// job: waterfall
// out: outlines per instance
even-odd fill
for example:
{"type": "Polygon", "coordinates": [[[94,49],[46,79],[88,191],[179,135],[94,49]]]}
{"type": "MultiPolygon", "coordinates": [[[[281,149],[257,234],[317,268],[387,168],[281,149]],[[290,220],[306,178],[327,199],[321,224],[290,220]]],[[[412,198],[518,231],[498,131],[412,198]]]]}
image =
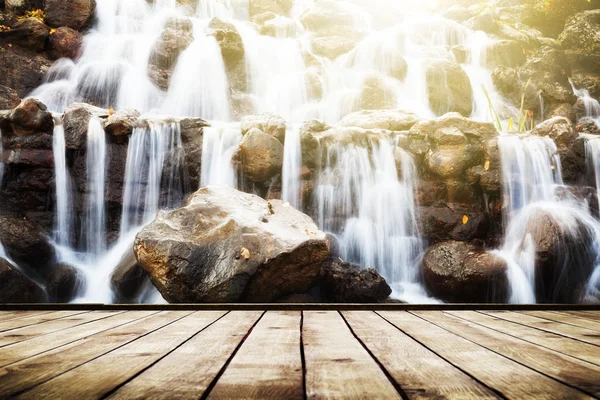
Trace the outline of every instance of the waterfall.
{"type": "Polygon", "coordinates": [[[71,182],[68,170],[66,157],[65,134],[63,125],[59,120],[55,118],[55,125],[53,133],[53,151],[55,167],[55,188],[56,192],[55,229],[55,240],[58,245],[68,247],[71,245],[70,240],[72,224],[72,213],[70,201],[71,191],[71,182]]]}
{"type": "Polygon", "coordinates": [[[282,176],[282,200],[288,202],[296,209],[302,210],[302,204],[300,182],[300,172],[302,164],[302,157],[300,135],[300,126],[297,125],[287,126],[284,147],[284,154],[282,176]]]}
{"type": "Polygon", "coordinates": [[[352,145],[337,145],[327,148],[325,165],[320,174],[315,193],[319,227],[338,236],[344,260],[366,267],[375,267],[391,286],[397,296],[405,300],[414,299],[414,295],[422,295],[418,282],[418,261],[424,248],[419,235],[416,213],[414,194],[416,179],[416,170],[413,160],[406,152],[392,144],[389,140],[382,138],[378,143],[372,143],[372,155],[369,149],[352,145]],[[397,160],[401,171],[400,179],[397,170],[397,160]]]}
{"type": "Polygon", "coordinates": [[[203,128],[203,142],[202,153],[203,157],[201,169],[201,187],[205,187],[209,185],[227,185],[233,187],[237,187],[237,179],[236,172],[233,165],[233,157],[238,148],[240,142],[242,138],[240,131],[240,124],[232,123],[219,123],[213,122],[212,126],[203,128]]]}
{"type": "Polygon", "coordinates": [[[184,164],[184,153],[179,123],[166,123],[148,122],[148,127],[141,127],[135,128],[129,143],[126,165],[123,201],[123,210],[121,218],[120,231],[121,239],[151,221],[161,207],[172,208],[178,206],[182,203],[185,190],[185,181],[181,174],[184,164]]]}
{"type": "Polygon", "coordinates": [[[577,89],[573,81],[569,79],[574,93],[579,99],[583,101],[585,113],[585,117],[587,117],[598,120],[600,125],[600,102],[592,97],[587,89],[577,89]]]}
{"type": "Polygon", "coordinates": [[[86,249],[87,253],[94,259],[104,251],[106,245],[105,240],[105,197],[106,163],[106,143],[105,132],[103,127],[101,121],[96,118],[91,118],[88,125],[86,162],[87,180],[86,210],[82,227],[82,233],[85,239],[86,249]]]}

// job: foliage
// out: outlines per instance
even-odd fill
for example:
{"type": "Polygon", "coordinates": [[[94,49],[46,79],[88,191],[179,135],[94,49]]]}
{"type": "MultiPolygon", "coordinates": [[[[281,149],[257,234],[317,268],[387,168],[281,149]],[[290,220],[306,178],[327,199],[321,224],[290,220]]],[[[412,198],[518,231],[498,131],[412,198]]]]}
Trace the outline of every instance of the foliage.
{"type": "Polygon", "coordinates": [[[22,21],[29,18],[34,18],[38,20],[43,23],[45,20],[47,16],[45,12],[43,10],[39,9],[34,9],[36,10],[31,10],[26,12],[23,16],[17,17],[17,21],[22,21]]]}
{"type": "Polygon", "coordinates": [[[4,25],[0,25],[0,32],[4,32],[9,31],[12,29],[9,27],[4,25]]]}
{"type": "Polygon", "coordinates": [[[519,119],[517,124],[517,128],[515,131],[515,123],[512,117],[509,119],[506,129],[503,129],[502,122],[499,115],[495,109],[488,92],[483,84],[482,87],[488,102],[489,109],[496,129],[500,132],[504,131],[509,132],[525,132],[527,129],[527,122],[530,121],[530,130],[533,130],[534,119],[534,115],[533,111],[524,109],[525,97],[526,92],[531,83],[531,77],[527,83],[522,92],[520,109],[519,114],[519,119]]]}

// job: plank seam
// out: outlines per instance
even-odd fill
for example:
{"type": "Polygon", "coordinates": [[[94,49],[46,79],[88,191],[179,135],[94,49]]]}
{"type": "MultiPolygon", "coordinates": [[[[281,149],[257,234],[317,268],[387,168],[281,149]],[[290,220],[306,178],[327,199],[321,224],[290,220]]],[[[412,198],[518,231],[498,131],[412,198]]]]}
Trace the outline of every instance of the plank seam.
{"type": "MultiPolygon", "coordinates": [[[[424,343],[419,340],[414,336],[408,333],[390,321],[382,315],[375,311],[376,314],[388,323],[393,327],[409,337],[416,342],[458,370],[464,374],[468,376],[476,382],[496,395],[501,398],[507,400],[508,398],[500,391],[488,385],[475,376],[458,366],[429,347],[424,343]]],[[[425,320],[426,322],[430,322],[425,320]]],[[[448,332],[452,334],[452,332],[448,332]]]]}
{"type": "Polygon", "coordinates": [[[304,350],[303,329],[304,311],[301,311],[300,326],[300,351],[302,370],[302,386],[303,396],[304,400],[307,400],[308,398],[306,386],[306,373],[307,369],[306,366],[306,362],[304,350]]]}
{"type": "MultiPolygon", "coordinates": [[[[558,323],[560,323],[580,328],[584,328],[592,330],[600,333],[600,329],[595,328],[587,326],[583,326],[579,324],[572,323],[561,321],[560,321],[546,317],[538,316],[539,315],[526,314],[522,312],[525,311],[550,311],[548,310],[517,310],[518,313],[530,316],[535,316],[535,317],[558,323]]],[[[569,316],[574,317],[574,315],[564,314],[560,313],[559,315],[566,316],[564,317],[569,316]]],[[[581,318],[584,319],[586,318],[581,318]]]]}
{"type": "MultiPolygon", "coordinates": [[[[551,376],[546,373],[535,368],[513,359],[498,352],[482,344],[480,344],[468,338],[456,333],[452,332],[435,322],[426,319],[418,315],[411,312],[411,314],[439,327],[440,328],[445,330],[450,333],[460,337],[472,343],[488,350],[500,356],[518,364],[529,369],[547,377],[561,384],[581,392],[593,398],[598,398],[595,395],[585,390],[571,384],[567,382],[561,381],[551,376]]],[[[503,332],[495,331],[501,334],[503,332]]]]}
{"type": "MultiPolygon", "coordinates": [[[[19,326],[7,329],[2,329],[0,326],[0,334],[10,333],[10,331],[27,327],[31,327],[37,325],[62,319],[77,315],[88,313],[90,311],[82,311],[73,314],[67,315],[60,317],[47,320],[44,320],[29,324],[19,326]]],[[[40,315],[34,315],[32,316],[28,316],[25,318],[36,318],[40,315]]],[[[40,314],[43,315],[47,315],[53,313],[51,312],[47,313],[40,314]]],[[[10,320],[6,321],[1,321],[0,325],[5,322],[10,322],[10,320]]],[[[72,311],[77,311],[76,309],[72,311]]]]}
{"type": "MultiPolygon", "coordinates": [[[[539,330],[539,331],[551,334],[567,339],[576,341],[584,344],[591,345],[598,347],[600,347],[600,345],[582,340],[581,339],[564,334],[556,332],[539,327],[534,326],[504,318],[500,315],[496,316],[496,315],[487,314],[486,312],[482,311],[475,311],[478,313],[485,316],[503,320],[512,323],[527,327],[533,329],[539,330]]],[[[529,317],[538,318],[533,316],[529,315],[529,317]]],[[[577,327],[583,329],[588,329],[581,327],[577,327]]],[[[557,324],[561,324],[560,322],[556,322],[557,324]]],[[[567,325],[566,323],[562,325],[567,325]]]]}
{"type": "MultiPolygon", "coordinates": [[[[11,397],[16,397],[21,395],[26,392],[31,390],[47,382],[65,374],[81,366],[97,359],[109,353],[119,349],[124,346],[146,336],[150,334],[174,323],[186,317],[191,314],[191,313],[166,323],[166,324],[147,332],[146,333],[136,337],[137,338],[128,341],[99,355],[85,361],[75,366],[64,371],[45,380],[37,383],[32,386],[26,388],[12,394],[11,397]]],[[[132,324],[140,320],[138,319],[122,325],[132,324]]],[[[155,313],[145,317],[141,318],[142,319],[148,318],[157,314],[159,314],[155,313]]],[[[109,329],[114,329],[123,325],[115,327],[109,329]]]]}
{"type": "Polygon", "coordinates": [[[232,353],[223,366],[209,385],[199,400],[203,400],[207,399],[211,392],[214,388],[221,377],[224,373],[239,350],[245,342],[253,330],[263,317],[267,313],[264,310],[263,312],[250,328],[246,334],[238,344],[232,353]]]}
{"type": "MultiPolygon", "coordinates": [[[[166,357],[191,340],[198,335],[223,318],[231,312],[229,310],[222,315],[214,320],[210,323],[192,335],[187,339],[178,345],[170,351],[152,363],[121,383],[116,386],[101,396],[100,395],[100,399],[104,399],[107,398],[124,386],[129,383],[149,369],[158,363],[166,357]]],[[[186,316],[187,317],[195,314],[195,312],[186,316]]]]}
{"type": "Polygon", "coordinates": [[[363,348],[375,362],[379,367],[395,389],[398,393],[404,400],[408,400],[409,398],[401,387],[401,385],[394,379],[390,373],[385,367],[371,351],[358,336],[348,322],[342,312],[338,311],[338,313],[341,317],[350,331],[353,336],[360,344],[363,348]]]}

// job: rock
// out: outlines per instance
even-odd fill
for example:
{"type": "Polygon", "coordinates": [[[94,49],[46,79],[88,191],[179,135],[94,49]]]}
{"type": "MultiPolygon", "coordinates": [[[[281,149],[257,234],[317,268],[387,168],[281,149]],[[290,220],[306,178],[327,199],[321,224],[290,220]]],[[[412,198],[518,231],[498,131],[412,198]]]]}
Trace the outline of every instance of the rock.
{"type": "Polygon", "coordinates": [[[336,35],[315,36],[312,40],[312,49],[314,53],[319,56],[329,58],[330,60],[334,60],[340,56],[349,52],[356,47],[362,37],[361,35],[336,35]]]}
{"type": "Polygon", "coordinates": [[[523,215],[525,226],[525,231],[521,232],[523,239],[522,248],[526,248],[528,239],[535,247],[535,274],[536,280],[535,289],[537,302],[544,303],[579,303],[581,294],[595,266],[595,253],[593,249],[596,238],[594,229],[578,216],[578,211],[556,210],[546,209],[539,207],[530,209],[523,215]]]}
{"type": "Polygon", "coordinates": [[[568,103],[561,103],[552,106],[548,111],[548,114],[543,117],[547,117],[545,118],[562,117],[567,119],[570,121],[576,121],[576,115],[572,105],[568,103]]]}
{"type": "Polygon", "coordinates": [[[277,303],[298,304],[317,303],[317,302],[314,297],[307,293],[303,294],[294,294],[285,296],[281,298],[276,301],[277,303]]]}
{"type": "Polygon", "coordinates": [[[70,265],[66,264],[59,264],[52,267],[48,273],[46,288],[50,301],[58,303],[68,303],[78,296],[83,290],[85,283],[85,278],[82,272],[70,265]]]}
{"type": "Polygon", "coordinates": [[[49,53],[52,58],[56,59],[65,58],[76,59],[80,54],[83,42],[83,36],[77,31],[68,27],[60,27],[53,32],[50,36],[49,45],[49,53]]]}
{"type": "Polygon", "coordinates": [[[0,64],[0,85],[12,88],[22,98],[29,94],[34,89],[41,85],[46,74],[52,63],[52,62],[42,55],[29,56],[18,54],[6,48],[2,53],[2,61],[0,64]]]}
{"type": "Polygon", "coordinates": [[[499,30],[499,25],[496,19],[494,12],[488,9],[486,9],[481,12],[467,20],[463,22],[463,25],[475,31],[483,31],[490,34],[496,34],[499,30]]]}
{"type": "Polygon", "coordinates": [[[249,115],[252,115],[256,113],[256,98],[250,94],[242,93],[236,90],[232,89],[230,93],[231,115],[234,120],[240,120],[249,115]]]}
{"type": "Polygon", "coordinates": [[[574,130],[570,121],[563,117],[554,117],[545,121],[534,127],[534,128],[530,134],[542,137],[549,137],[556,143],[559,148],[565,148],[573,145],[579,134],[574,130]]]}
{"type": "Polygon", "coordinates": [[[473,138],[479,140],[485,140],[497,137],[499,134],[492,123],[474,121],[464,117],[458,113],[449,113],[432,120],[420,120],[410,129],[409,134],[411,136],[426,137],[435,135],[438,130],[449,127],[457,129],[469,138],[473,138]]]}
{"type": "Polygon", "coordinates": [[[375,74],[369,74],[364,79],[359,101],[360,110],[371,110],[392,109],[396,108],[396,96],[394,90],[386,84],[386,80],[382,76],[375,74]]]}
{"type": "Polygon", "coordinates": [[[63,116],[63,122],[65,133],[65,144],[67,149],[73,149],[77,150],[85,147],[87,140],[87,133],[89,122],[92,117],[108,117],[108,110],[83,103],[74,103],[65,109],[63,116]]]}
{"type": "Polygon", "coordinates": [[[31,167],[54,168],[54,159],[52,150],[22,149],[16,149],[9,152],[8,151],[1,154],[1,159],[0,161],[8,165],[18,165],[31,167]]]}
{"type": "Polygon", "coordinates": [[[583,1],[545,0],[537,0],[529,2],[523,17],[523,22],[536,28],[541,30],[546,36],[555,37],[559,35],[564,29],[568,29],[574,18],[568,18],[582,11],[599,7],[600,5],[597,0],[583,1]]]}
{"type": "Polygon", "coordinates": [[[241,168],[244,174],[253,182],[264,182],[280,173],[283,165],[284,148],[281,142],[272,136],[255,128],[251,128],[244,136],[240,144],[239,150],[236,154],[235,159],[241,161],[241,168]]]}
{"type": "Polygon", "coordinates": [[[132,109],[128,109],[126,110],[120,110],[115,112],[106,119],[104,126],[106,133],[115,136],[125,136],[131,134],[136,126],[141,115],[139,111],[132,109]]]}
{"type": "Polygon", "coordinates": [[[67,2],[63,0],[45,0],[46,23],[52,27],[57,28],[65,26],[78,31],[88,27],[92,24],[96,7],[96,0],[71,0],[67,2]]]}
{"type": "Polygon", "coordinates": [[[45,49],[49,36],[50,28],[44,24],[41,20],[31,17],[18,22],[9,31],[0,31],[0,39],[2,39],[25,48],[40,52],[45,49]]]}
{"type": "Polygon", "coordinates": [[[486,252],[469,243],[454,241],[441,243],[432,246],[423,257],[422,266],[423,275],[426,286],[433,296],[446,302],[457,303],[507,302],[509,293],[506,262],[501,258],[491,253],[486,252]]]}
{"type": "Polygon", "coordinates": [[[426,165],[428,170],[434,174],[442,178],[446,178],[457,177],[463,174],[463,173],[467,167],[467,152],[465,147],[461,146],[453,146],[451,147],[442,147],[434,150],[430,150],[426,157],[426,165]]]}
{"type": "Polygon", "coordinates": [[[376,303],[386,300],[392,292],[391,288],[375,269],[361,269],[360,267],[347,263],[329,262],[325,262],[321,270],[321,276],[323,280],[322,285],[329,300],[338,303],[376,303]]]}
{"type": "Polygon", "coordinates": [[[475,239],[483,239],[488,237],[490,227],[489,226],[484,213],[472,207],[460,207],[456,206],[452,208],[448,207],[419,207],[418,210],[420,225],[420,229],[424,238],[426,238],[430,243],[434,243],[451,240],[462,241],[471,241],[475,239]],[[463,222],[465,215],[468,219],[466,223],[463,222]]]}
{"type": "Polygon", "coordinates": [[[8,11],[21,15],[29,10],[39,9],[43,8],[44,0],[5,0],[5,6],[8,11]]]}
{"type": "Polygon", "coordinates": [[[234,25],[217,18],[213,18],[210,22],[208,26],[220,46],[223,59],[226,65],[231,65],[243,61],[245,52],[242,39],[234,25]]]}
{"type": "Polygon", "coordinates": [[[0,217],[0,241],[3,245],[8,256],[19,265],[27,266],[35,270],[43,269],[52,264],[55,258],[55,250],[44,235],[35,224],[27,219],[15,217],[0,217]]]}
{"type": "Polygon", "coordinates": [[[16,91],[11,88],[4,86],[0,86],[0,110],[12,109],[18,106],[21,101],[19,95],[16,91]]]}
{"type": "Polygon", "coordinates": [[[113,271],[110,277],[111,287],[116,296],[117,301],[123,302],[121,301],[130,302],[134,301],[148,279],[148,275],[137,261],[132,247],[132,249],[125,254],[122,259],[113,271]]]}
{"type": "Polygon", "coordinates": [[[4,120],[0,119],[0,126],[5,132],[13,134],[17,136],[25,136],[46,133],[52,133],[54,126],[54,121],[52,115],[44,104],[33,98],[29,98],[24,100],[8,114],[4,120]]]}
{"type": "Polygon", "coordinates": [[[471,115],[473,108],[473,102],[472,89],[469,77],[459,64],[448,60],[437,60],[429,64],[426,70],[426,78],[428,90],[429,103],[436,114],[442,115],[448,112],[457,112],[466,117],[471,115]]]}
{"type": "Polygon", "coordinates": [[[526,60],[525,51],[523,48],[522,44],[517,41],[511,40],[501,40],[492,43],[485,51],[485,63],[491,70],[499,66],[514,67],[521,66],[526,60]]]}
{"type": "Polygon", "coordinates": [[[271,113],[265,113],[257,116],[246,116],[241,121],[241,131],[242,135],[246,135],[251,129],[255,128],[260,130],[265,133],[266,133],[279,140],[282,144],[285,143],[286,127],[286,121],[281,117],[271,113]]]}
{"type": "Polygon", "coordinates": [[[411,129],[418,121],[418,117],[413,113],[395,109],[388,110],[365,110],[346,115],[340,122],[340,126],[351,127],[357,127],[365,129],[381,129],[393,131],[403,131],[411,129]]]}
{"type": "Polygon", "coordinates": [[[161,211],[153,222],[145,227],[137,236],[134,246],[136,257],[164,298],[170,302],[271,302],[289,294],[304,293],[315,283],[322,263],[329,254],[329,246],[325,234],[319,230],[309,217],[278,200],[266,201],[257,196],[241,192],[229,187],[219,186],[211,186],[201,189],[192,195],[184,207],[170,212],[161,211]]]}
{"type": "Polygon", "coordinates": [[[312,32],[318,32],[334,30],[348,30],[353,28],[356,20],[350,7],[345,6],[345,2],[330,0],[322,0],[315,3],[315,6],[311,8],[301,16],[301,22],[306,29],[312,32]]]}
{"type": "Polygon", "coordinates": [[[28,278],[14,266],[4,258],[0,258],[0,304],[5,303],[41,303],[46,301],[46,297],[42,288],[28,278]]]}
{"type": "Polygon", "coordinates": [[[285,15],[291,10],[292,6],[292,0],[254,0],[249,3],[249,7],[250,17],[256,16],[268,12],[281,15],[285,15]]]}

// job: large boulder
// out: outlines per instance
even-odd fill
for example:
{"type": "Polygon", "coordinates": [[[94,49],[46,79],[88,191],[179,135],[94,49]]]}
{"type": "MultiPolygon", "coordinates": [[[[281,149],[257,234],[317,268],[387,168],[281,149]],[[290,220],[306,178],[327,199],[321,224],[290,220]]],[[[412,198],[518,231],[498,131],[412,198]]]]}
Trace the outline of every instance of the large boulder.
{"type": "Polygon", "coordinates": [[[56,59],[65,58],[76,59],[80,54],[83,43],[83,37],[81,33],[69,27],[60,27],[52,32],[50,35],[49,46],[49,53],[52,58],[56,59]]]}
{"type": "Polygon", "coordinates": [[[265,13],[271,13],[281,15],[286,15],[291,9],[293,4],[292,0],[254,0],[249,2],[249,11],[251,17],[259,15],[265,13]]]}
{"type": "Polygon", "coordinates": [[[397,101],[395,92],[393,87],[388,84],[388,80],[391,79],[373,73],[367,75],[363,80],[360,95],[356,104],[357,110],[370,110],[393,109],[397,107],[397,101]]]}
{"type": "Polygon", "coordinates": [[[0,39],[25,48],[40,52],[44,50],[46,47],[50,32],[50,28],[37,18],[30,17],[18,22],[9,30],[0,30],[0,39]]]}
{"type": "Polygon", "coordinates": [[[118,110],[107,117],[104,126],[106,133],[115,136],[125,136],[131,134],[138,123],[141,113],[134,109],[118,110]]]}
{"type": "Polygon", "coordinates": [[[432,207],[419,207],[418,211],[420,224],[420,230],[422,234],[430,243],[434,243],[451,240],[462,241],[470,241],[487,237],[489,233],[489,225],[484,212],[478,210],[471,207],[450,207],[446,206],[432,207]]]}
{"type": "Polygon", "coordinates": [[[282,143],[274,137],[256,128],[252,128],[244,135],[235,158],[241,162],[241,169],[246,177],[253,182],[264,182],[280,173],[283,165],[284,147],[282,143]]]}
{"type": "Polygon", "coordinates": [[[565,27],[565,21],[569,27],[569,17],[573,16],[582,11],[600,7],[598,0],[575,1],[553,0],[533,0],[526,2],[523,15],[523,22],[536,28],[541,30],[544,35],[552,37],[556,37],[562,32],[565,27]]]}
{"type": "Polygon", "coordinates": [[[137,261],[133,248],[124,255],[119,263],[112,272],[110,277],[111,287],[116,297],[117,301],[122,302],[134,302],[148,280],[148,275],[137,261]]]}
{"type": "Polygon", "coordinates": [[[340,122],[340,125],[347,127],[357,127],[365,129],[381,129],[393,131],[403,131],[411,129],[418,122],[418,117],[413,113],[400,110],[365,110],[346,115],[340,122]]]}
{"type": "Polygon", "coordinates": [[[473,100],[472,89],[469,77],[458,63],[448,60],[436,60],[428,65],[426,72],[426,77],[428,92],[428,96],[431,107],[436,114],[441,115],[450,112],[457,112],[466,117],[470,116],[473,110],[473,100]]]}
{"type": "Polygon", "coordinates": [[[531,132],[532,135],[543,137],[549,137],[556,143],[558,147],[568,147],[573,145],[578,136],[578,132],[574,130],[570,121],[563,117],[554,117],[544,121],[535,127],[531,132]]]}
{"type": "Polygon", "coordinates": [[[455,241],[439,243],[431,247],[425,254],[422,264],[422,271],[426,286],[433,296],[447,302],[464,303],[507,302],[508,296],[507,263],[501,258],[491,253],[484,251],[469,243],[455,241]]]}
{"type": "Polygon", "coordinates": [[[19,265],[23,265],[36,270],[42,270],[54,263],[55,257],[55,250],[43,233],[39,230],[35,223],[27,219],[15,217],[0,217],[0,243],[2,243],[8,256],[19,265]]]}
{"type": "Polygon", "coordinates": [[[231,89],[242,92],[246,91],[247,79],[245,60],[245,51],[242,38],[237,29],[233,24],[214,17],[209,24],[209,28],[212,34],[215,38],[220,47],[222,56],[226,69],[229,84],[231,89]]]}
{"type": "Polygon", "coordinates": [[[45,273],[46,277],[46,290],[50,301],[58,303],[68,303],[78,296],[83,290],[85,283],[85,277],[82,271],[78,270],[77,268],[67,264],[59,264],[52,267],[49,271],[45,273]]]}
{"type": "Polygon", "coordinates": [[[592,69],[596,73],[600,72],[600,68],[597,65],[597,57],[600,53],[600,37],[597,36],[600,29],[600,9],[588,11],[576,15],[567,22],[565,29],[559,37],[559,41],[564,49],[572,55],[568,57],[572,60],[581,62],[571,62],[573,68],[582,68],[580,66],[582,59],[589,59],[585,64],[596,64],[592,69]]]}
{"type": "Polygon", "coordinates": [[[109,111],[107,110],[84,103],[74,103],[65,109],[63,116],[63,121],[65,133],[65,144],[67,149],[72,149],[76,150],[81,149],[85,146],[87,139],[87,133],[90,119],[93,117],[99,118],[104,117],[108,117],[109,111]]]}
{"type": "Polygon", "coordinates": [[[4,258],[0,258],[0,304],[5,303],[43,303],[46,299],[45,293],[41,287],[29,279],[18,269],[4,258]]]}
{"type": "Polygon", "coordinates": [[[281,201],[275,200],[269,202],[255,195],[244,193],[226,186],[210,186],[201,189],[192,195],[185,206],[177,210],[159,212],[157,218],[137,235],[134,247],[137,260],[166,300],[170,302],[271,302],[289,294],[307,292],[317,279],[321,265],[329,254],[329,244],[325,234],[321,232],[310,218],[281,201]]]}
{"type": "Polygon", "coordinates": [[[0,117],[0,126],[5,132],[13,134],[17,136],[25,136],[46,133],[52,133],[54,126],[54,122],[53,117],[45,105],[36,99],[30,98],[23,101],[16,107],[4,118],[0,117]]]}
{"type": "Polygon", "coordinates": [[[2,59],[0,63],[0,85],[12,88],[22,98],[29,94],[31,91],[41,85],[46,74],[52,63],[48,58],[42,55],[25,55],[16,53],[10,49],[5,49],[1,51],[2,59]]]}
{"type": "Polygon", "coordinates": [[[61,0],[46,0],[45,3],[46,22],[49,26],[57,28],[65,26],[78,31],[88,27],[92,24],[96,7],[96,0],[71,0],[67,1],[61,0]]]}
{"type": "Polygon", "coordinates": [[[386,300],[392,292],[391,288],[375,269],[363,269],[357,266],[347,263],[329,262],[325,262],[321,270],[322,286],[329,301],[340,303],[376,303],[386,300]]]}
{"type": "Polygon", "coordinates": [[[480,140],[490,139],[498,136],[498,132],[492,123],[474,121],[463,116],[458,113],[449,113],[432,120],[421,120],[411,128],[409,134],[412,136],[424,137],[431,136],[436,136],[436,131],[446,128],[455,128],[469,138],[480,140]]]}
{"type": "Polygon", "coordinates": [[[271,113],[265,113],[257,116],[246,116],[241,121],[241,131],[242,135],[246,134],[253,128],[258,129],[278,139],[281,143],[285,143],[286,127],[286,121],[281,117],[271,113]]]}

